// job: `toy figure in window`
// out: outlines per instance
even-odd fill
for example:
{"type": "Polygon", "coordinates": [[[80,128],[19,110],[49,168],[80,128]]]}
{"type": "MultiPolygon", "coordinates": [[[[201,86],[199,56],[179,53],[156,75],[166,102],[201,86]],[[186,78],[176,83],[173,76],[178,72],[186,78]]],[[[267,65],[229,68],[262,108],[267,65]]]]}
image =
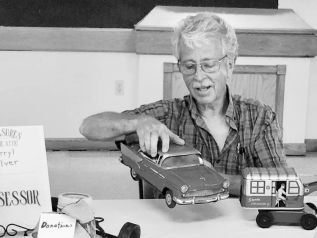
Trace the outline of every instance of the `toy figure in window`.
{"type": "Polygon", "coordinates": [[[286,205],[286,196],[285,187],[285,183],[281,183],[279,188],[277,189],[276,196],[276,203],[275,207],[285,207],[286,205]]]}

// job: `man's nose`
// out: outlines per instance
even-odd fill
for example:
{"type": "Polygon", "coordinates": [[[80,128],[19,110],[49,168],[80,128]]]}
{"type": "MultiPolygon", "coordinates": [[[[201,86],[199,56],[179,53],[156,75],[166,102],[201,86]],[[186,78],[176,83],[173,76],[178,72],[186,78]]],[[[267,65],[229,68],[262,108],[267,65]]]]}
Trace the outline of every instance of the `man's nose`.
{"type": "Polygon", "coordinates": [[[203,79],[204,75],[204,71],[202,70],[201,65],[197,65],[196,67],[196,71],[194,77],[195,75],[195,79],[199,81],[203,79]]]}

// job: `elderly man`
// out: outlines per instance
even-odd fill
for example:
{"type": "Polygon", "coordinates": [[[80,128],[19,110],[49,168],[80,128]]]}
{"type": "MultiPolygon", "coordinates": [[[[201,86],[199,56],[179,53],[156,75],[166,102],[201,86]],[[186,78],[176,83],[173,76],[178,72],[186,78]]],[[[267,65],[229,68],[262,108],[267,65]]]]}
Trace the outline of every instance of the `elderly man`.
{"type": "Polygon", "coordinates": [[[239,195],[241,169],[245,167],[272,167],[285,165],[281,136],[276,116],[270,107],[253,100],[245,100],[238,96],[231,96],[227,82],[232,76],[234,66],[237,55],[238,44],[234,30],[221,18],[211,13],[201,13],[196,15],[185,18],[176,28],[173,40],[175,55],[178,60],[178,65],[190,94],[181,99],[163,100],[142,106],[134,110],[121,113],[105,112],[88,117],[83,122],[80,129],[81,133],[89,139],[104,140],[133,132],[137,133],[141,149],[155,156],[157,152],[158,141],[162,142],[162,151],[167,152],[170,142],[181,145],[186,143],[201,151],[203,158],[218,171],[231,180],[230,193],[239,195]]]}

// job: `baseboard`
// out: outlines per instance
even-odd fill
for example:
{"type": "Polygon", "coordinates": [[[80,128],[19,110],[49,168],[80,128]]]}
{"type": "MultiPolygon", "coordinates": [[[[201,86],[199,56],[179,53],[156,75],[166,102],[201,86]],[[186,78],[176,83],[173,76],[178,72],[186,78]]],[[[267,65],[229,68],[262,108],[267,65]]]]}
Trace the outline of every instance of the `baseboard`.
{"type": "Polygon", "coordinates": [[[110,141],[106,142],[100,141],[92,141],[82,138],[48,138],[44,140],[46,145],[46,150],[54,150],[54,151],[58,150],[67,151],[74,151],[95,150],[109,150],[107,151],[117,150],[116,146],[115,141],[110,141]]]}
{"type": "Polygon", "coordinates": [[[305,141],[307,152],[317,152],[317,139],[305,139],[305,141]]]}
{"type": "Polygon", "coordinates": [[[286,156],[287,155],[294,155],[298,156],[299,155],[303,155],[303,157],[306,153],[306,144],[304,143],[284,143],[284,148],[286,156]]]}
{"type": "MultiPolygon", "coordinates": [[[[105,142],[101,141],[92,141],[82,138],[48,138],[44,140],[46,145],[46,150],[66,150],[64,151],[71,150],[77,151],[90,150],[118,150],[114,140],[105,142]]],[[[305,155],[306,153],[306,143],[285,143],[284,146],[286,155],[305,155]]],[[[314,151],[317,151],[317,139],[312,140],[305,140],[305,142],[309,142],[309,150],[307,148],[307,151],[311,151],[314,149],[314,151]]]]}

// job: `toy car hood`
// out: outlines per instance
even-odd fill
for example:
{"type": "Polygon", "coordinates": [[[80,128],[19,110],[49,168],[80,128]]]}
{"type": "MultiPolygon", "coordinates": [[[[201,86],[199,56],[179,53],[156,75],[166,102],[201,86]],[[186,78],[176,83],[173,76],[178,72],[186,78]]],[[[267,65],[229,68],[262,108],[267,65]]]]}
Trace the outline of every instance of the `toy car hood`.
{"type": "Polygon", "coordinates": [[[186,167],[169,169],[171,176],[175,176],[180,183],[181,184],[185,184],[189,186],[190,189],[190,187],[199,188],[207,188],[212,186],[213,187],[216,185],[222,185],[225,179],[217,173],[210,173],[210,168],[207,167],[202,165],[198,165],[196,166],[186,167]]]}

